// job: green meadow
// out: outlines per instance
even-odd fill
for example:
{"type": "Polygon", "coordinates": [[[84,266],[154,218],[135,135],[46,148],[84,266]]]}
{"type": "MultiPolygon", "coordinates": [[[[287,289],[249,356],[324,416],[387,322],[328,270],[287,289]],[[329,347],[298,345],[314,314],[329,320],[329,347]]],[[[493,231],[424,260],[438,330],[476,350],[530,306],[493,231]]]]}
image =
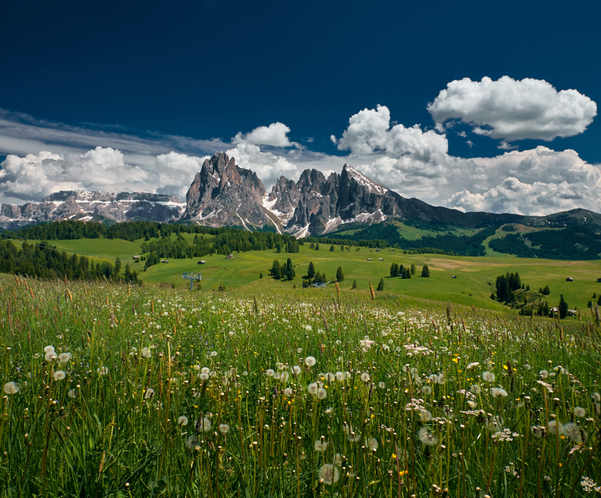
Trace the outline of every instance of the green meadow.
{"type": "Polygon", "coordinates": [[[551,306],[556,306],[562,293],[571,308],[588,313],[587,304],[594,294],[601,295],[601,283],[597,283],[597,278],[601,277],[601,261],[569,261],[520,258],[506,255],[478,257],[451,256],[435,254],[405,254],[399,249],[388,248],[379,250],[363,247],[351,247],[342,251],[337,244],[332,252],[329,245],[321,244],[319,250],[311,249],[308,244],[302,245],[299,253],[286,254],[271,250],[234,253],[232,259],[216,254],[190,259],[169,259],[168,263],[156,264],[145,271],[143,262],[134,263],[132,256],[140,254],[142,240],[131,242],[118,239],[79,239],[75,240],[53,240],[48,243],[68,252],[111,261],[118,257],[125,263],[129,262],[146,284],[168,283],[182,289],[190,285],[182,276],[182,272],[200,272],[202,276],[201,290],[214,290],[221,286],[240,295],[276,291],[302,296],[323,293],[323,289],[300,290],[302,279],[310,262],[330,280],[334,280],[338,266],[343,268],[345,279],[341,284],[342,292],[367,293],[370,283],[376,288],[380,278],[384,277],[384,294],[395,296],[402,300],[444,302],[497,310],[508,309],[501,304],[491,299],[496,277],[507,272],[519,272],[523,282],[535,290],[548,285],[552,293],[546,298],[551,306]],[[276,281],[268,276],[274,259],[284,263],[289,256],[295,266],[296,276],[292,281],[276,281]],[[389,278],[391,263],[416,266],[416,274],[411,279],[389,278]],[[420,278],[420,274],[423,264],[429,265],[430,278],[420,278]],[[350,291],[355,279],[358,289],[350,291]],[[201,258],[207,262],[202,265],[198,264],[201,258]],[[567,277],[572,277],[575,281],[567,282],[567,277]]]}

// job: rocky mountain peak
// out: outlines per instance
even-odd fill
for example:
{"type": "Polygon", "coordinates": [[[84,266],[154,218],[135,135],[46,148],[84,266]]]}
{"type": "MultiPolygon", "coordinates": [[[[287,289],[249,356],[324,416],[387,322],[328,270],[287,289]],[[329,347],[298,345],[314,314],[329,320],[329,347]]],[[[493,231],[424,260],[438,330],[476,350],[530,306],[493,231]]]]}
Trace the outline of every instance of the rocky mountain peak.
{"type": "Polygon", "coordinates": [[[265,196],[265,189],[263,183],[252,170],[241,168],[236,164],[235,158],[229,156],[225,153],[217,153],[209,159],[205,160],[199,173],[197,173],[186,195],[186,210],[182,219],[212,226],[235,225],[249,229],[275,224],[262,204],[265,196]]]}

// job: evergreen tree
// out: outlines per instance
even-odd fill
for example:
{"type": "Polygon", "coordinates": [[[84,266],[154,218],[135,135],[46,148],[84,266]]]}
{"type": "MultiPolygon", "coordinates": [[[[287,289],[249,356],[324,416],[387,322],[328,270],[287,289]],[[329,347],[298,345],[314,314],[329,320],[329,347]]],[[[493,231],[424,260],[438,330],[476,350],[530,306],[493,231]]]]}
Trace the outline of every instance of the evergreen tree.
{"type": "Polygon", "coordinates": [[[341,282],[344,280],[344,276],[343,271],[341,266],[340,266],[337,268],[336,277],[337,282],[341,282]]]}
{"type": "Polygon", "coordinates": [[[399,268],[397,263],[392,263],[390,269],[390,277],[396,277],[398,276],[399,268]]]}
{"type": "Polygon", "coordinates": [[[568,313],[568,305],[563,296],[564,295],[560,295],[559,310],[559,318],[562,319],[566,317],[568,313]]]}
{"type": "Polygon", "coordinates": [[[292,262],[290,258],[288,258],[286,263],[284,266],[283,277],[284,277],[288,280],[293,280],[295,276],[295,271],[292,262]]]}
{"type": "Polygon", "coordinates": [[[280,265],[279,261],[275,260],[274,260],[270,271],[270,275],[275,279],[280,279],[281,277],[281,272],[280,265]]]}
{"type": "Polygon", "coordinates": [[[411,264],[410,270],[411,274],[411,275],[415,275],[416,271],[416,269],[415,264],[411,264]]]}
{"type": "Polygon", "coordinates": [[[350,288],[355,289],[357,288],[357,281],[355,280],[353,280],[352,287],[350,288]]]}
{"type": "Polygon", "coordinates": [[[421,277],[426,278],[430,277],[430,273],[429,268],[427,264],[424,264],[422,268],[421,275],[421,277]]]}
{"type": "Polygon", "coordinates": [[[381,278],[377,287],[377,291],[383,291],[384,287],[384,280],[385,279],[381,278]]]}
{"type": "Polygon", "coordinates": [[[308,274],[306,276],[309,281],[313,280],[315,276],[315,268],[313,262],[310,262],[308,266],[307,273],[308,274]]]}
{"type": "Polygon", "coordinates": [[[331,245],[329,250],[331,251],[329,252],[334,252],[335,248],[334,249],[334,245],[331,245]]]}

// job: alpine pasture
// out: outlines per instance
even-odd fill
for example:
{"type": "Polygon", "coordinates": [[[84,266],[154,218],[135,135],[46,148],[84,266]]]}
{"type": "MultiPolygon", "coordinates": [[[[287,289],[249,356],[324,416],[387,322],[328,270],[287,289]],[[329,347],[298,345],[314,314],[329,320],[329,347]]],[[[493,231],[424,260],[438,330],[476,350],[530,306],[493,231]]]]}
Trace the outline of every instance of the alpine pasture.
{"type": "MultiPolygon", "coordinates": [[[[601,290],[599,263],[533,260],[504,257],[471,258],[423,254],[408,255],[393,249],[348,248],[323,244],[317,252],[306,244],[295,254],[258,251],[204,257],[169,261],[143,270],[143,262],[133,264],[144,284],[140,287],[99,282],[41,281],[8,275],[0,275],[0,382],[2,386],[0,429],[0,479],[2,496],[583,496],[601,492],[601,331],[586,303],[601,290]],[[532,289],[550,285],[549,303],[555,304],[561,293],[581,316],[562,320],[524,317],[490,298],[496,275],[516,270],[532,289]],[[331,280],[342,265],[346,279],[323,288],[301,288],[301,279],[310,261],[331,280]],[[268,276],[272,261],[291,257],[297,273],[293,281],[277,281],[268,276]],[[387,278],[391,263],[417,266],[412,279],[387,278]],[[201,271],[202,285],[190,292],[183,271],[201,271]],[[384,278],[384,291],[370,293],[369,287],[384,278]],[[430,278],[419,277],[422,264],[430,266],[430,278]]],[[[51,242],[59,248],[102,259],[130,258],[138,252],[138,242],[79,240],[51,242]]]]}

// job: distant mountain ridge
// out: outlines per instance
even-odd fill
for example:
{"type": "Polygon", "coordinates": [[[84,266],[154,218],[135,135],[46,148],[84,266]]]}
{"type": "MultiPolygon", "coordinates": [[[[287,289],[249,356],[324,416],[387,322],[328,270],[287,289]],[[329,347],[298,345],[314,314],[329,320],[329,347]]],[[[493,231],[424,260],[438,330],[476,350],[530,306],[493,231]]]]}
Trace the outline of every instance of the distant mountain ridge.
{"type": "Polygon", "coordinates": [[[0,206],[0,226],[9,227],[32,223],[67,219],[128,221],[141,220],[164,222],[191,222],[214,227],[237,226],[247,230],[274,230],[280,233],[289,233],[299,238],[310,236],[357,239],[383,239],[396,246],[411,249],[427,248],[476,255],[483,254],[487,249],[541,257],[565,257],[569,254],[588,259],[601,257],[601,214],[579,209],[542,216],[528,216],[479,212],[464,212],[444,207],[433,206],[415,198],[407,198],[373,181],[349,165],[327,176],[315,169],[304,170],[296,182],[281,176],[268,193],[255,171],[237,166],[235,159],[224,153],[219,153],[204,161],[188,189],[185,203],[165,195],[141,193],[58,192],[48,196],[43,202],[0,206]]]}
{"type": "Polygon", "coordinates": [[[63,220],[96,221],[109,220],[119,222],[145,220],[167,222],[177,221],[181,217],[186,205],[174,197],[161,194],[121,192],[117,193],[107,193],[84,191],[60,191],[47,196],[42,202],[30,202],[20,205],[0,204],[0,227],[7,228],[12,228],[34,223],[63,220]]]}

